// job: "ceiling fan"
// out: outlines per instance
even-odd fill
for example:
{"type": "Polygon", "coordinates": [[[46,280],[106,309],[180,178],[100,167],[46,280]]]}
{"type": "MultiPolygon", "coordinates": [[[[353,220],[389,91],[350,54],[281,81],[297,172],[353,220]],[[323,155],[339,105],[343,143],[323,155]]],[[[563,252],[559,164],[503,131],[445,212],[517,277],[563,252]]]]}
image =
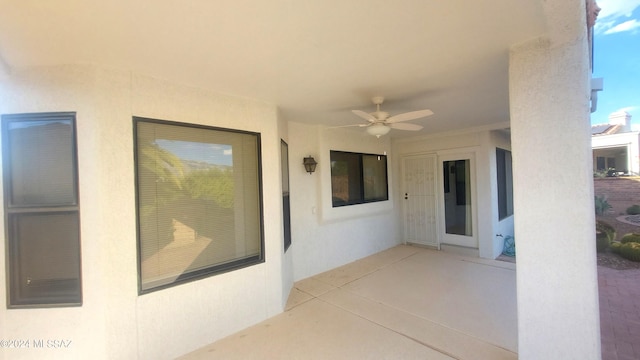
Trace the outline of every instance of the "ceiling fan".
{"type": "Polygon", "coordinates": [[[368,123],[362,124],[346,125],[349,126],[367,127],[366,132],[379,138],[379,137],[386,134],[392,129],[415,131],[421,130],[423,126],[415,124],[403,123],[402,122],[416,119],[432,115],[432,111],[428,109],[409,112],[392,116],[388,113],[380,110],[380,105],[384,102],[384,97],[380,96],[372,97],[372,101],[376,106],[376,112],[369,113],[359,110],[351,110],[354,114],[368,121],[368,123]]]}

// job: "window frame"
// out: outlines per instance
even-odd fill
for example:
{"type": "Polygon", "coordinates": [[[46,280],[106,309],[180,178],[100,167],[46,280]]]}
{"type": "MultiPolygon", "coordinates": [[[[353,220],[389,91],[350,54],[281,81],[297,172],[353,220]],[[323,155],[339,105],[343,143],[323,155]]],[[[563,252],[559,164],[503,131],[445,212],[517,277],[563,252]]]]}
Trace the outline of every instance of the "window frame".
{"type": "Polygon", "coordinates": [[[506,219],[514,214],[513,203],[513,173],[512,175],[513,164],[511,151],[506,149],[496,148],[496,168],[497,190],[498,214],[499,220],[506,219]]]}
{"type": "Polygon", "coordinates": [[[135,192],[137,267],[138,294],[142,295],[162,290],[225,273],[260,264],[265,262],[264,217],[262,173],[261,133],[232,129],[197,124],[133,116],[133,140],[135,192]],[[139,154],[138,147],[138,123],[147,123],[181,127],[255,136],[256,145],[257,185],[259,228],[258,230],[260,251],[258,255],[211,266],[184,274],[180,275],[175,281],[143,289],[142,258],[143,251],[141,237],[140,204],[140,177],[138,171],[139,154]]]}
{"type": "MultiPolygon", "coordinates": [[[[389,200],[388,165],[388,159],[386,155],[340,151],[338,150],[330,150],[331,174],[331,193],[332,197],[331,202],[333,208],[355,205],[386,201],[389,200]],[[353,199],[350,198],[346,201],[336,201],[333,177],[334,166],[334,162],[338,160],[333,156],[348,157],[351,165],[347,165],[347,171],[354,170],[353,176],[357,178],[357,187],[352,194],[351,189],[349,186],[349,196],[354,195],[358,195],[353,199]],[[366,173],[365,160],[366,157],[376,157],[384,159],[384,195],[371,198],[367,198],[365,182],[365,171],[366,173]],[[357,163],[357,169],[353,164],[357,163]]],[[[347,176],[351,177],[353,175],[348,173],[347,176]]]]}
{"type": "MultiPolygon", "coordinates": [[[[8,309],[71,307],[82,306],[83,301],[82,270],[81,224],[77,141],[76,112],[46,112],[40,113],[2,114],[2,143],[4,212],[5,231],[6,277],[6,303],[8,309]],[[13,193],[14,189],[11,171],[13,163],[9,130],[10,124],[17,123],[40,122],[44,121],[58,122],[65,121],[70,121],[71,140],[72,190],[73,201],[56,203],[17,204],[13,199],[13,193]],[[77,256],[78,271],[77,286],[77,292],[73,295],[55,295],[28,298],[28,296],[23,297],[21,288],[12,289],[20,271],[20,264],[13,264],[19,260],[20,239],[17,227],[21,216],[69,215],[73,214],[77,223],[74,233],[77,244],[73,255],[77,256]]],[[[40,279],[44,281],[57,279],[40,279]]]]}
{"type": "Polygon", "coordinates": [[[292,243],[291,224],[290,188],[289,173],[289,154],[288,145],[282,138],[280,144],[281,158],[281,171],[282,193],[283,217],[283,241],[284,253],[286,253],[292,243]]]}

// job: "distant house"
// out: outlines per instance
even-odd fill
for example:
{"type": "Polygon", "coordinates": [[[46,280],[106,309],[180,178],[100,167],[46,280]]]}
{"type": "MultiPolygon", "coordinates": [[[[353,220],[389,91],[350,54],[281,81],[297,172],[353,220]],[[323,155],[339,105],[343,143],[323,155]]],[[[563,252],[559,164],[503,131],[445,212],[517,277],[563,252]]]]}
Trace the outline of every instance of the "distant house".
{"type": "Polygon", "coordinates": [[[609,123],[593,125],[591,128],[592,134],[593,164],[594,171],[605,173],[609,176],[628,175],[636,175],[640,174],[640,131],[632,131],[630,124],[631,119],[631,115],[624,111],[610,113],[609,123]]]}

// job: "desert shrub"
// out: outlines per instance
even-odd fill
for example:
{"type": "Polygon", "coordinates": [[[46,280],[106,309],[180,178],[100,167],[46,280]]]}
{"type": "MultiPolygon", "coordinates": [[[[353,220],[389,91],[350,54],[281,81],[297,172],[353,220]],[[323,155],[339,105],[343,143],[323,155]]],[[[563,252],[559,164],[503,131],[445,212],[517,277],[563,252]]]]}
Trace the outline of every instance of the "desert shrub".
{"type": "Polygon", "coordinates": [[[602,220],[597,220],[596,223],[596,232],[604,232],[608,235],[610,242],[611,242],[615,241],[616,237],[616,231],[614,227],[610,224],[609,223],[602,220]]]}
{"type": "Polygon", "coordinates": [[[606,176],[606,170],[594,170],[593,173],[593,177],[596,178],[605,178],[606,176]]]}
{"type": "Polygon", "coordinates": [[[637,262],[640,262],[640,243],[634,242],[627,242],[629,243],[622,244],[619,249],[618,253],[623,257],[629,260],[637,262]]]}
{"type": "Polygon", "coordinates": [[[629,215],[636,215],[640,214],[640,205],[632,205],[626,209],[626,213],[629,215]]]}
{"type": "Polygon", "coordinates": [[[595,211],[596,215],[602,215],[606,213],[610,208],[611,210],[611,206],[608,202],[605,196],[604,195],[602,196],[595,196],[595,211]]]}
{"type": "Polygon", "coordinates": [[[622,244],[634,242],[632,243],[640,243],[640,233],[628,233],[623,236],[620,241],[622,244]]]}
{"type": "Polygon", "coordinates": [[[616,234],[615,230],[613,226],[606,222],[601,220],[596,220],[596,248],[597,252],[601,252],[605,250],[609,246],[611,242],[615,240],[616,234]]]}
{"type": "Polygon", "coordinates": [[[612,252],[620,254],[620,249],[622,245],[620,242],[613,242],[610,244],[610,248],[612,252]]]}

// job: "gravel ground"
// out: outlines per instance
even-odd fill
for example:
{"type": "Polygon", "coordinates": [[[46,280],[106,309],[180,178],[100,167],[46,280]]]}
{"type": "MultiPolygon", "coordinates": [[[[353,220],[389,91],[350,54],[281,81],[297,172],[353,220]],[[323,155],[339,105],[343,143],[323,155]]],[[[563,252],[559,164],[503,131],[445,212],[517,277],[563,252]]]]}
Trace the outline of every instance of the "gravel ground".
{"type": "MultiPolygon", "coordinates": [[[[634,262],[623,258],[607,249],[606,251],[598,254],[598,265],[619,270],[636,269],[640,269],[640,262],[634,262]]],[[[597,216],[597,220],[602,220],[613,226],[616,230],[616,240],[619,241],[622,236],[628,233],[635,232],[640,232],[640,226],[624,223],[615,219],[620,215],[612,215],[597,216]]]]}

